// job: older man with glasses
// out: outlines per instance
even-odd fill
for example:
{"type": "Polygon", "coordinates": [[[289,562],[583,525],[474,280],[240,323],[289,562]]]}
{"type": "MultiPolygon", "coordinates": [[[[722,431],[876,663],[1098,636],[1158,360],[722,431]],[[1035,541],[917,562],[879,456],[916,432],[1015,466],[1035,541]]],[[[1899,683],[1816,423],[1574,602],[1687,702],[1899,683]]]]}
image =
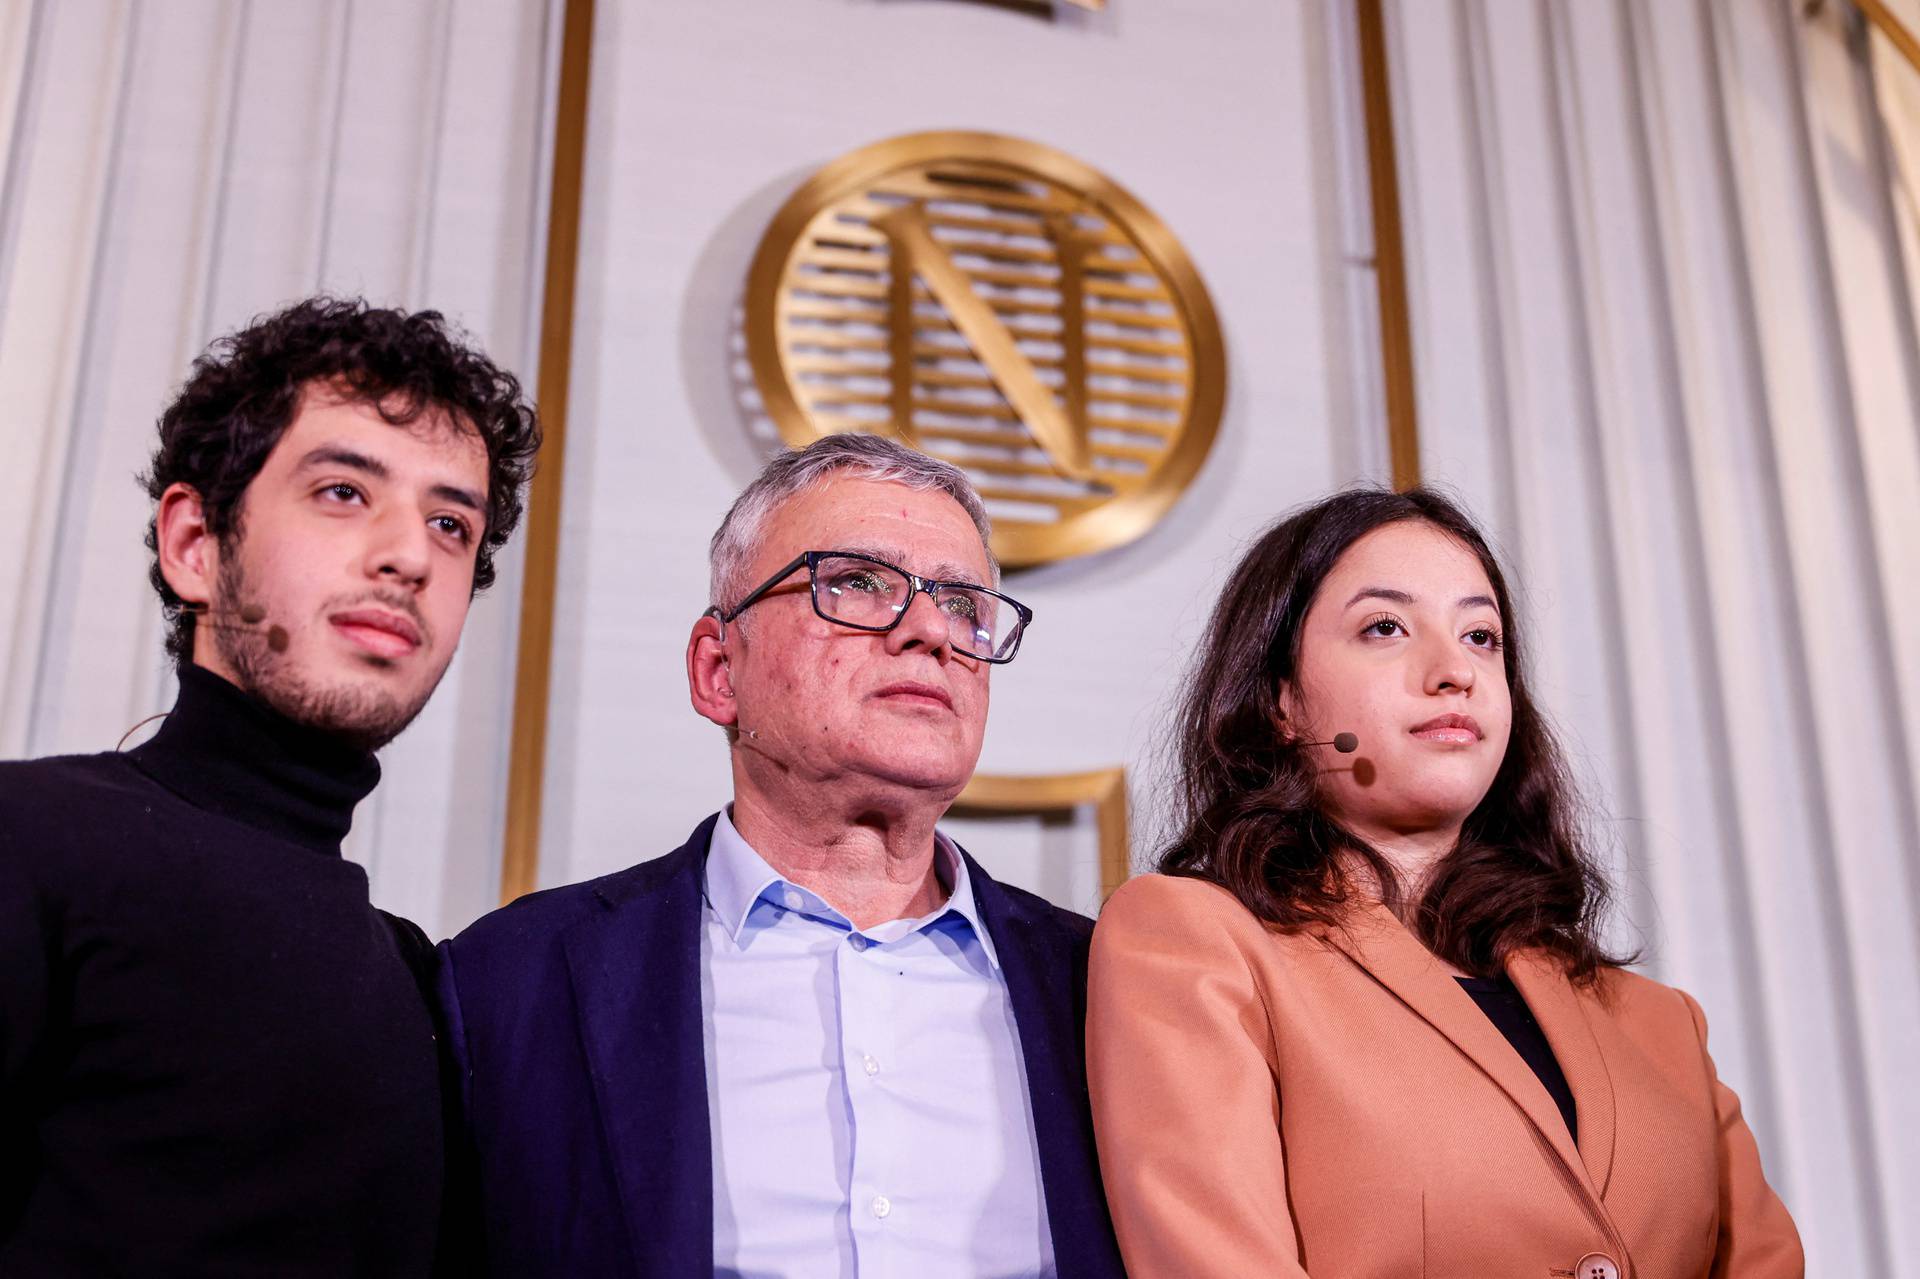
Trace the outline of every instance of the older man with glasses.
{"type": "Polygon", "coordinates": [[[531,896],[486,918],[443,947],[441,990],[464,1088],[470,1198],[489,1274],[922,1279],[1034,1276],[1092,1279],[1123,1276],[1100,1186],[1083,1075],[1082,1028],[1090,921],[995,881],[934,827],[970,778],[982,744],[992,666],[1013,660],[1033,612],[998,590],[986,511],[963,473],[877,436],[837,435],[773,460],[732,506],[711,543],[712,606],[695,622],[685,656],[693,707],[728,735],[734,798],[673,853],[596,881],[531,896]]]}

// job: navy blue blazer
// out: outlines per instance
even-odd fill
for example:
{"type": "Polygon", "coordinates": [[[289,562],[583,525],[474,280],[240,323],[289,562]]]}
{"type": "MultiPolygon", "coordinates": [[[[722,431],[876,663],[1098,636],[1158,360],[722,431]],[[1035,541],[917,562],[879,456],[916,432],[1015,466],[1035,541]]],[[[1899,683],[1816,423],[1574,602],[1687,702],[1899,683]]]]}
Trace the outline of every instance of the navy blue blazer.
{"type": "MultiPolygon", "coordinates": [[[[459,1083],[462,1117],[450,1179],[458,1200],[447,1226],[484,1249],[484,1272],[502,1276],[631,1276],[637,1279],[711,1279],[713,1269],[712,1173],[700,965],[704,867],[715,819],[710,818],[675,852],[593,881],[532,894],[483,918],[440,948],[439,1008],[459,1083]]],[[[1048,1216],[1060,1279],[1122,1279],[1124,1274],[1099,1178],[1082,1050],[1091,921],[1024,891],[999,885],[967,858],[978,907],[1002,964],[1026,1069],[1048,1216]]]]}

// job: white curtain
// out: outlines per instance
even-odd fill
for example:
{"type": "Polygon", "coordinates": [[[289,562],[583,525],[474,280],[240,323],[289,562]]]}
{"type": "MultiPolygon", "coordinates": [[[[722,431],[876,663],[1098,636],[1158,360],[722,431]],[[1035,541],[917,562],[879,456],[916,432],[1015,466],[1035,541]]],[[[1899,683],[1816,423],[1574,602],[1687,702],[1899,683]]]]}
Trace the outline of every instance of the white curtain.
{"type": "Polygon", "coordinates": [[[1915,74],[1902,64],[1873,61],[1850,5],[1779,0],[1634,0],[1606,4],[1404,0],[1394,7],[1396,98],[1407,206],[1423,459],[1427,478],[1457,487],[1498,531],[1522,584],[1545,695],[1596,792],[1627,908],[1618,940],[1646,947],[1648,970],[1703,999],[1721,1072],[1741,1090],[1771,1174],[1802,1226],[1814,1275],[1890,1274],[1920,1246],[1920,932],[1920,653],[1904,614],[1920,578],[1920,371],[1912,271],[1872,77],[1915,74]]]}
{"type": "MultiPolygon", "coordinates": [[[[0,618],[0,756],[109,750],[131,724],[171,704],[172,684],[142,541],[150,507],[135,478],[148,461],[158,414],[208,340],[317,288],[364,294],[379,304],[436,307],[467,328],[506,367],[530,372],[542,245],[544,104],[549,92],[549,7],[541,0],[13,0],[0,6],[0,618]]],[[[369,865],[376,900],[433,928],[463,923],[491,904],[496,892],[518,575],[510,556],[493,597],[476,604],[459,658],[425,716],[384,755],[386,782],[359,814],[348,851],[369,865]]]]}

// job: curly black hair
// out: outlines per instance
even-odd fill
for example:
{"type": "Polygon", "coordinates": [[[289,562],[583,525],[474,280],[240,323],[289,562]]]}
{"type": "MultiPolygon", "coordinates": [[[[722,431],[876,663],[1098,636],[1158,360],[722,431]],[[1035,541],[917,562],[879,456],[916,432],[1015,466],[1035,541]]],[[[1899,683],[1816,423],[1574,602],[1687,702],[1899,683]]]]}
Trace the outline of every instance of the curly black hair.
{"type": "MultiPolygon", "coordinates": [[[[159,444],[141,481],[156,504],[169,486],[183,481],[200,496],[209,532],[223,543],[238,535],[243,495],[296,415],[308,387],[323,383],[373,407],[390,423],[403,426],[430,412],[446,413],[481,436],[488,456],[487,518],[475,565],[472,589],[476,595],[495,581],[494,553],[506,543],[524,511],[524,493],[542,437],[537,416],[515,376],[495,365],[437,311],[408,312],[370,306],[363,298],[309,297],[215,341],[195,362],[182,389],[158,420],[159,444]]],[[[146,543],[154,555],[149,576],[170,626],[166,650],[180,664],[191,660],[194,618],[160,572],[156,523],[150,520],[146,543]]]]}

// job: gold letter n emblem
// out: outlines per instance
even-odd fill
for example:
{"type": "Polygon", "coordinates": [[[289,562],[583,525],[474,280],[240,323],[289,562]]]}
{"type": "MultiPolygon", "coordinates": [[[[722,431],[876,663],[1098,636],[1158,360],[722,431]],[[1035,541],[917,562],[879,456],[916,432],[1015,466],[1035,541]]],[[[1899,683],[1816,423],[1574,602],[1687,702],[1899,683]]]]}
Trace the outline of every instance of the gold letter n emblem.
{"type": "Polygon", "coordinates": [[[1216,316],[1192,262],[1164,224],[1112,181],[1069,156],[1029,141],[984,133],[924,133],[875,143],[831,162],[802,184],[773,217],[750,268],[742,322],[753,387],[740,395],[751,423],[758,409],[795,448],[832,431],[889,433],[967,472],[993,517],[993,550],[1007,566],[1038,564],[1123,544],[1152,527],[1193,479],[1211,447],[1225,395],[1225,359],[1216,316]]]}
{"type": "Polygon", "coordinates": [[[1061,474],[1084,481],[1095,477],[1087,444],[1084,396],[1084,354],[1081,265],[1082,252],[1071,219],[1056,213],[1046,219],[1059,257],[1065,407],[1041,379],[1014,336],[933,235],[920,200],[897,207],[875,219],[872,224],[886,235],[890,250],[889,338],[892,372],[892,414],[895,428],[908,443],[919,444],[914,426],[916,363],[914,348],[919,325],[913,283],[917,276],[941,305],[978,360],[990,372],[1007,401],[1061,474]]]}

